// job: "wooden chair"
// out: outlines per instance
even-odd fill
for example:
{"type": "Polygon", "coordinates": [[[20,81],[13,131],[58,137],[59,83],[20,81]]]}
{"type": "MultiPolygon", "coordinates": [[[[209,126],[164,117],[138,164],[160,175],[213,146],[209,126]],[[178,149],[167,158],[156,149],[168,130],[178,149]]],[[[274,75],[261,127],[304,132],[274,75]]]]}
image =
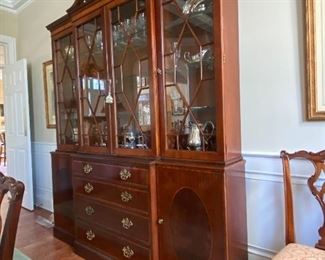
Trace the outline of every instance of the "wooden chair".
{"type": "Polygon", "coordinates": [[[310,161],[314,167],[314,173],[308,179],[307,183],[310,190],[313,195],[320,204],[325,221],[325,205],[323,198],[325,194],[325,183],[322,184],[321,188],[316,188],[316,183],[323,172],[325,175],[325,150],[317,153],[302,151],[300,151],[291,154],[284,151],[281,152],[281,156],[283,165],[284,189],[285,203],[285,237],[286,247],[279,252],[272,260],[296,259],[294,260],[305,259],[325,259],[325,235],[325,222],[319,230],[320,240],[316,243],[315,248],[295,243],[294,213],[293,212],[293,198],[291,180],[290,160],[299,158],[310,161]]]}
{"type": "Polygon", "coordinates": [[[2,224],[1,214],[0,217],[0,228],[1,232],[0,245],[0,260],[8,260],[12,259],[13,255],[18,223],[21,207],[24,191],[24,184],[10,177],[4,176],[0,171],[0,198],[1,210],[5,203],[8,203],[8,208],[5,215],[4,226],[2,224]],[[2,200],[7,194],[8,201],[2,200]]]}

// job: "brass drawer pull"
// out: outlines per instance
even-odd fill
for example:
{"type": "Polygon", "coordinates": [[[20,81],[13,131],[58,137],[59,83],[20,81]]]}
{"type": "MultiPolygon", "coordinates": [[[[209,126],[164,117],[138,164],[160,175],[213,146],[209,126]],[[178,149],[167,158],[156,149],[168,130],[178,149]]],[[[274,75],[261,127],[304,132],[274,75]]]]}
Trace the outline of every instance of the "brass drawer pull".
{"type": "Polygon", "coordinates": [[[123,218],[121,222],[124,229],[129,229],[133,226],[133,222],[129,219],[126,217],[127,218],[123,218]]]}
{"type": "Polygon", "coordinates": [[[130,173],[128,170],[124,168],[124,170],[123,168],[120,172],[120,178],[121,180],[125,181],[132,177],[131,171],[130,173]]]}
{"type": "Polygon", "coordinates": [[[87,206],[85,209],[85,213],[89,216],[93,215],[95,212],[94,208],[90,206],[87,206]]]}
{"type": "Polygon", "coordinates": [[[123,191],[121,194],[121,200],[124,202],[129,202],[133,198],[131,194],[126,191],[123,191]]]}
{"type": "Polygon", "coordinates": [[[134,251],[128,246],[124,246],[122,249],[123,254],[125,258],[130,258],[134,255],[134,251]]]}
{"type": "Polygon", "coordinates": [[[93,169],[91,165],[87,163],[87,165],[86,163],[83,167],[83,171],[85,175],[89,175],[92,171],[93,169]]]}
{"type": "Polygon", "coordinates": [[[84,191],[89,194],[90,193],[94,190],[93,184],[92,186],[90,183],[87,183],[84,187],[84,191]]]}
{"type": "Polygon", "coordinates": [[[89,241],[93,240],[95,238],[95,234],[92,230],[88,230],[86,233],[86,236],[89,241]]]}

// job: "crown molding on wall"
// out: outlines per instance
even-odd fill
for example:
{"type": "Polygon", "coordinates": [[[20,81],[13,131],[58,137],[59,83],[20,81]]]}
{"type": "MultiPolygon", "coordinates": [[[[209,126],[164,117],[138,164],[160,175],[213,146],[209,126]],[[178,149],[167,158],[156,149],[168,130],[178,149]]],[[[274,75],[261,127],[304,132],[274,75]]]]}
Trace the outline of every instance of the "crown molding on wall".
{"type": "Polygon", "coordinates": [[[14,14],[18,14],[25,8],[33,2],[35,0],[28,0],[26,1],[22,4],[15,8],[16,7],[8,7],[1,5],[0,6],[0,10],[1,10],[14,14]]]}

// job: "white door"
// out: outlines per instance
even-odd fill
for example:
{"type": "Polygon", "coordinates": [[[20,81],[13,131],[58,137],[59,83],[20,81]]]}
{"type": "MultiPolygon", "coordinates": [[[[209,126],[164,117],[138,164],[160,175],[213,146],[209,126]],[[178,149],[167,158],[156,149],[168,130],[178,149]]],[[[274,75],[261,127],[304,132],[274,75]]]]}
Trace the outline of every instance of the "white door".
{"type": "Polygon", "coordinates": [[[25,184],[25,191],[23,201],[23,207],[32,210],[34,209],[33,192],[32,162],[31,155],[31,142],[30,127],[29,102],[27,72],[27,61],[23,59],[13,64],[9,64],[4,67],[4,113],[6,122],[5,125],[7,160],[7,175],[11,176],[21,181],[25,184]]]}

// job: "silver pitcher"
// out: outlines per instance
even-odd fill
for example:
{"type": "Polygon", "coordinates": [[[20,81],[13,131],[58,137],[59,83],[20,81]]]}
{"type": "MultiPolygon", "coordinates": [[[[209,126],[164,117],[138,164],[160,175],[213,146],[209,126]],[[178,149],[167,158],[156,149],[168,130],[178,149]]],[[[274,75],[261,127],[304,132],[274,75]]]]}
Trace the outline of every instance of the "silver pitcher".
{"type": "Polygon", "coordinates": [[[210,126],[210,130],[211,134],[213,132],[215,127],[212,121],[208,121],[203,124],[203,125],[190,122],[190,132],[188,138],[188,148],[190,149],[201,150],[202,142],[200,132],[200,128],[202,128],[202,132],[206,132],[207,127],[210,126]]]}
{"type": "Polygon", "coordinates": [[[200,150],[202,142],[201,141],[199,125],[190,122],[190,132],[188,138],[188,147],[196,150],[200,150]]]}

